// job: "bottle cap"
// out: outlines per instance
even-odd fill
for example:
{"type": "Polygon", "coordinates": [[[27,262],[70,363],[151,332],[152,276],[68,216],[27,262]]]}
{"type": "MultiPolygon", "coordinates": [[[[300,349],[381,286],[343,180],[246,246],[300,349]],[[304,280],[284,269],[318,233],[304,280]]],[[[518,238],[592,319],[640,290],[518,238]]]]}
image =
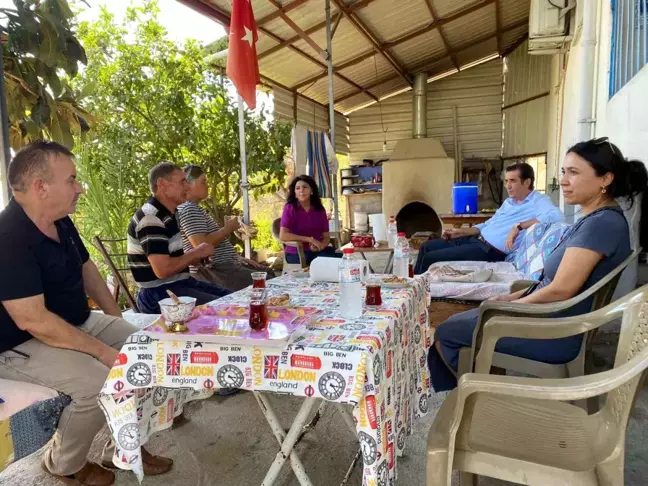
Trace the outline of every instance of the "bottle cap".
{"type": "Polygon", "coordinates": [[[400,232],[396,235],[399,237],[406,237],[406,233],[402,232],[400,232]]]}
{"type": "Polygon", "coordinates": [[[343,254],[353,254],[354,252],[354,248],[347,248],[343,249],[343,254]]]}

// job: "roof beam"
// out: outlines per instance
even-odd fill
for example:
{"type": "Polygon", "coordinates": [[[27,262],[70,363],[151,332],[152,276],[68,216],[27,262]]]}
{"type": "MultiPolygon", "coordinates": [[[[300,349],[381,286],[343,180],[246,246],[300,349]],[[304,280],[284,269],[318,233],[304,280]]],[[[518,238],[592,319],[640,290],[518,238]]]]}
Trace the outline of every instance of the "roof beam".
{"type": "MultiPolygon", "coordinates": [[[[258,55],[258,59],[260,60],[264,58],[277,52],[285,47],[287,47],[300,39],[299,34],[282,42],[277,45],[270,48],[259,54],[258,55]]],[[[308,29],[304,31],[308,35],[310,35],[326,26],[326,21],[323,21],[308,29]]],[[[337,12],[333,17],[337,22],[341,17],[341,13],[337,12]]]]}
{"type": "MultiPolygon", "coordinates": [[[[456,57],[454,54],[450,54],[450,46],[444,33],[441,27],[438,25],[437,29],[442,42],[446,51],[450,56],[453,64],[456,69],[459,70],[459,65],[456,57]]],[[[438,21],[438,17],[435,10],[434,6],[432,4],[431,0],[425,0],[427,6],[431,16],[432,22],[436,24],[438,21]]]]}
{"type": "Polygon", "coordinates": [[[433,30],[450,22],[458,19],[483,8],[493,3],[496,0],[483,0],[483,1],[460,11],[450,16],[439,19],[435,22],[432,22],[427,26],[404,35],[392,41],[385,43],[385,47],[389,48],[417,37],[423,34],[433,30]]]}
{"type": "Polygon", "coordinates": [[[497,52],[501,54],[502,51],[501,46],[501,37],[500,32],[501,28],[500,5],[500,0],[495,0],[494,6],[495,6],[496,29],[497,35],[497,52]]]}
{"type": "Polygon", "coordinates": [[[310,0],[295,0],[285,4],[276,5],[279,2],[271,2],[277,6],[279,10],[263,17],[256,22],[257,26],[261,26],[278,18],[290,11],[308,2],[310,0]]]}
{"type": "Polygon", "coordinates": [[[355,12],[364,8],[375,1],[376,0],[360,0],[348,6],[347,7],[350,12],[355,12]]]}
{"type": "Polygon", "coordinates": [[[375,34],[365,25],[363,21],[359,19],[355,13],[349,11],[349,10],[341,0],[332,0],[336,5],[344,14],[351,23],[358,31],[391,65],[397,73],[408,85],[412,86],[412,81],[406,73],[404,68],[383,46],[378,40],[375,34]]]}
{"type": "Polygon", "coordinates": [[[284,21],[288,25],[296,32],[298,36],[304,40],[307,44],[325,60],[328,58],[328,53],[324,49],[320,48],[318,44],[310,38],[310,36],[303,30],[283,11],[280,3],[276,0],[268,0],[271,4],[278,8],[279,15],[284,21]]]}
{"type": "MultiPolygon", "coordinates": [[[[451,54],[455,54],[483,43],[496,37],[496,33],[488,34],[451,50],[451,54]]],[[[414,70],[419,71],[427,71],[430,66],[449,57],[450,55],[446,54],[426,62],[425,64],[415,67],[414,70]]],[[[501,30],[500,35],[516,29],[524,25],[528,24],[528,19],[523,19],[501,30]]],[[[381,80],[366,86],[365,89],[370,90],[386,82],[396,79],[396,76],[381,80]]],[[[354,93],[350,93],[339,98],[334,101],[336,104],[362,93],[358,91],[354,93]]],[[[528,34],[522,37],[520,43],[523,42],[528,34]]]]}
{"type": "MultiPolygon", "coordinates": [[[[334,67],[333,66],[334,72],[339,71],[363,61],[367,59],[372,57],[376,52],[372,50],[358,57],[334,67]]],[[[292,89],[300,89],[313,83],[320,79],[324,78],[328,75],[328,71],[326,69],[320,73],[309,78],[295,85],[292,89]]]]}

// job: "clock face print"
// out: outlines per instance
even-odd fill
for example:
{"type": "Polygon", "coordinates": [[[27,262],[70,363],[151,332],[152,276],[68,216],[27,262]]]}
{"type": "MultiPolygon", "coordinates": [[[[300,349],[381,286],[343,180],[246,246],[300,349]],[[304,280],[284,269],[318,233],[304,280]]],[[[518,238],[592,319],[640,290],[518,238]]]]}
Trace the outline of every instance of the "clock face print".
{"type": "Polygon", "coordinates": [[[427,395],[422,395],[419,400],[419,408],[421,412],[421,413],[426,414],[428,410],[428,399],[427,395]]]}
{"type": "Polygon", "coordinates": [[[149,385],[152,377],[150,368],[144,363],[136,363],[131,366],[127,372],[127,380],[131,385],[141,387],[149,385]]]}
{"type": "Polygon", "coordinates": [[[397,444],[398,450],[403,450],[405,443],[406,436],[406,432],[404,428],[403,428],[399,431],[397,439],[397,444]]]}
{"type": "Polygon", "coordinates": [[[318,384],[319,391],[323,397],[329,400],[336,400],[343,395],[346,384],[344,377],[340,373],[334,372],[328,372],[320,377],[318,384]]]}
{"type": "Polygon", "coordinates": [[[387,461],[385,460],[378,466],[377,471],[377,478],[378,486],[387,486],[389,481],[388,476],[387,461]]]}
{"type": "Polygon", "coordinates": [[[243,384],[244,380],[244,376],[241,370],[236,367],[232,365],[225,365],[219,370],[217,374],[217,378],[218,382],[221,387],[230,388],[240,388],[243,384]]]}
{"type": "Polygon", "coordinates": [[[134,423],[130,423],[125,425],[119,430],[117,438],[120,446],[122,448],[129,451],[135,450],[139,445],[140,441],[139,436],[139,426],[134,423]]]}
{"type": "Polygon", "coordinates": [[[341,329],[349,331],[358,331],[366,329],[366,326],[362,324],[358,324],[348,323],[350,324],[345,324],[340,326],[341,329]]]}
{"type": "Polygon", "coordinates": [[[380,385],[382,377],[383,369],[382,362],[379,356],[376,356],[374,362],[373,368],[374,376],[374,382],[376,386],[380,385]]]}
{"type": "Polygon", "coordinates": [[[421,334],[421,330],[420,326],[417,325],[415,328],[414,333],[414,339],[416,344],[420,344],[422,336],[421,334]]]}
{"type": "Polygon", "coordinates": [[[166,388],[158,387],[159,388],[155,388],[153,395],[153,403],[155,406],[159,406],[163,404],[166,400],[168,395],[168,391],[166,388]]]}
{"type": "Polygon", "coordinates": [[[367,466],[373,465],[376,460],[377,456],[377,448],[376,441],[370,436],[364,432],[359,432],[358,437],[360,442],[360,446],[363,454],[364,465],[367,466]]]}

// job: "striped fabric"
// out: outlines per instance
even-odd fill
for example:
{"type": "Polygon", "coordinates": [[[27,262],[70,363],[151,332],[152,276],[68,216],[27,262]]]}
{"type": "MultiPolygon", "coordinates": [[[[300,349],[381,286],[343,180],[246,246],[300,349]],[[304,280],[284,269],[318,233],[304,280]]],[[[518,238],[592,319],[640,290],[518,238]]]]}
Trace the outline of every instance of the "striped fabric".
{"type": "Polygon", "coordinates": [[[326,139],[327,135],[323,132],[311,131],[309,130],[307,134],[307,148],[308,152],[307,169],[307,175],[312,176],[319,188],[321,197],[326,198],[332,198],[333,194],[326,145],[326,139]]]}
{"type": "MultiPolygon", "coordinates": [[[[208,213],[205,209],[191,201],[187,201],[178,207],[177,213],[181,231],[184,251],[187,252],[193,249],[193,246],[188,238],[195,235],[207,235],[219,231],[220,227],[208,213]]],[[[210,259],[210,263],[212,267],[221,264],[237,264],[241,261],[238,254],[230,241],[226,237],[215,249],[214,254],[210,259]]],[[[191,271],[196,271],[193,267],[191,271]]]]}
{"type": "Polygon", "coordinates": [[[184,255],[180,230],[176,218],[155,197],[150,197],[144,205],[135,213],[128,227],[128,239],[127,243],[128,263],[134,279],[138,286],[144,288],[150,288],[184,279],[189,277],[188,268],[173,276],[160,280],[155,274],[148,259],[148,255],[168,255],[172,257],[179,257],[184,255]]]}

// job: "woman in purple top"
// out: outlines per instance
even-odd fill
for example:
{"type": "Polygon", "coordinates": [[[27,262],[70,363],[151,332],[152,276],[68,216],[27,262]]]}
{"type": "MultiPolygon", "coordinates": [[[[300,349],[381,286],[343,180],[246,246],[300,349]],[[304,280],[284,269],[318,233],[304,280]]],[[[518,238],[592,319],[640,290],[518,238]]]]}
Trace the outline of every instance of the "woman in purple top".
{"type": "MultiPolygon", "coordinates": [[[[335,257],[335,250],[330,245],[329,226],[326,212],[321,201],[318,188],[313,178],[306,175],[302,175],[295,178],[290,184],[288,198],[282,214],[280,232],[280,239],[284,242],[298,242],[303,245],[308,266],[317,256],[335,257]]],[[[297,247],[285,246],[285,258],[288,263],[300,263],[297,247]]]]}

